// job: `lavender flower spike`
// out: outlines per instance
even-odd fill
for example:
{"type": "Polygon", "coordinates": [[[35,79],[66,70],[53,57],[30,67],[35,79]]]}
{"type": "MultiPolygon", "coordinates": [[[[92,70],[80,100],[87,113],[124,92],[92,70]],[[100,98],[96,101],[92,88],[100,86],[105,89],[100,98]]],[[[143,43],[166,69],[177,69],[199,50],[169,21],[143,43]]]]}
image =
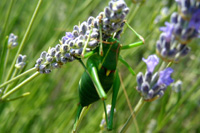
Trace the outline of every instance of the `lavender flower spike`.
{"type": "Polygon", "coordinates": [[[11,49],[15,48],[18,44],[17,39],[18,41],[18,37],[12,33],[9,35],[8,42],[8,48],[11,49]]]}
{"type": "Polygon", "coordinates": [[[137,73],[137,79],[136,77],[137,82],[138,86],[137,84],[136,90],[138,91],[145,101],[153,101],[157,99],[162,97],[164,94],[166,89],[174,80],[170,77],[173,72],[173,69],[171,68],[167,68],[162,71],[155,72],[153,75],[153,72],[155,67],[159,62],[159,58],[155,55],[151,55],[147,58],[149,59],[144,59],[143,57],[143,61],[147,64],[147,70],[145,75],[144,76],[142,72],[137,73]]]}
{"type": "Polygon", "coordinates": [[[164,85],[169,86],[174,80],[170,77],[173,72],[173,69],[171,68],[166,68],[166,69],[160,72],[159,78],[157,84],[159,85],[166,84],[164,85]]]}
{"type": "Polygon", "coordinates": [[[142,60],[146,63],[148,72],[149,72],[153,73],[154,69],[158,64],[159,62],[159,58],[155,55],[150,55],[147,59],[143,58],[142,60]]]}
{"type": "Polygon", "coordinates": [[[193,14],[191,19],[189,23],[189,27],[195,28],[197,31],[200,30],[200,9],[198,10],[193,14]]]}
{"type": "Polygon", "coordinates": [[[22,55],[20,53],[16,61],[15,67],[18,69],[23,69],[25,67],[26,63],[26,55],[22,55]]]}

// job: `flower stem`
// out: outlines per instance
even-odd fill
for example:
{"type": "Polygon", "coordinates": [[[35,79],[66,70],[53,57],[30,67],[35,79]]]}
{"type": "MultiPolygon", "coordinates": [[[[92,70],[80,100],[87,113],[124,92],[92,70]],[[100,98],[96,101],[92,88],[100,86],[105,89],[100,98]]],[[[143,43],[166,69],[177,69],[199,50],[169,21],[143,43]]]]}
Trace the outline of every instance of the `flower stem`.
{"type": "Polygon", "coordinates": [[[35,67],[33,68],[32,68],[17,76],[13,78],[8,81],[7,81],[0,85],[0,89],[1,88],[10,83],[26,75],[31,72],[35,71],[35,67]]]}
{"type": "Polygon", "coordinates": [[[126,122],[122,128],[120,132],[121,133],[127,132],[126,131],[130,125],[133,119],[132,120],[133,116],[135,118],[137,114],[145,102],[143,98],[140,98],[140,99],[136,106],[134,110],[131,114],[126,122]]]}
{"type": "Polygon", "coordinates": [[[3,37],[6,33],[8,22],[10,16],[11,10],[13,6],[14,0],[11,0],[10,5],[8,11],[6,15],[5,23],[4,23],[1,35],[3,35],[0,37],[3,37]]]}
{"type": "Polygon", "coordinates": [[[18,50],[13,61],[10,69],[6,78],[6,81],[9,80],[14,69],[15,63],[18,57],[18,56],[22,50],[23,46],[24,46],[25,42],[26,41],[32,27],[32,26],[37,14],[42,1],[43,0],[39,0],[37,4],[37,6],[33,14],[27,29],[25,34],[20,45],[18,50]]]}
{"type": "Polygon", "coordinates": [[[5,60],[4,65],[3,72],[3,76],[4,78],[4,73],[6,69],[9,55],[10,51],[10,49],[7,49],[5,60]]]}
{"type": "Polygon", "coordinates": [[[173,63],[174,62],[169,62],[166,67],[170,67],[173,63]]]}
{"type": "MultiPolygon", "coordinates": [[[[4,92],[4,94],[8,92],[7,91],[9,90],[11,84],[9,84],[6,88],[4,92]]],[[[15,67],[15,70],[11,78],[12,80],[13,76],[14,78],[17,73],[17,69],[15,67]]]]}
{"type": "MultiPolygon", "coordinates": [[[[4,40],[2,48],[1,49],[1,44],[0,47],[0,62],[5,62],[6,58],[5,60],[7,54],[6,53],[8,47],[7,46],[8,40],[8,36],[6,36],[5,40],[4,40]]],[[[4,78],[5,69],[4,65],[0,65],[0,82],[3,82],[4,81],[3,76],[4,78]]]]}
{"type": "Polygon", "coordinates": [[[13,101],[18,99],[23,98],[31,94],[29,93],[31,92],[27,92],[25,93],[24,93],[20,96],[10,99],[6,99],[5,102],[8,102],[13,101]]]}
{"type": "Polygon", "coordinates": [[[38,72],[36,72],[28,78],[26,79],[15,87],[7,93],[2,96],[0,100],[2,100],[2,101],[6,99],[4,98],[6,98],[13,93],[23,86],[27,83],[34,79],[36,77],[41,73],[38,72]]]}
{"type": "Polygon", "coordinates": [[[163,70],[165,68],[166,64],[166,63],[167,62],[163,61],[159,69],[159,72],[163,70]]]}
{"type": "MultiPolygon", "coordinates": [[[[134,112],[133,111],[130,101],[128,97],[128,95],[126,91],[125,86],[124,86],[122,78],[120,72],[119,74],[120,80],[122,88],[123,88],[124,94],[126,98],[126,102],[127,101],[130,112],[134,112]]],[[[139,127],[137,121],[134,116],[135,115],[131,115],[135,126],[136,128],[136,132],[139,133],[140,133],[139,127]]]]}

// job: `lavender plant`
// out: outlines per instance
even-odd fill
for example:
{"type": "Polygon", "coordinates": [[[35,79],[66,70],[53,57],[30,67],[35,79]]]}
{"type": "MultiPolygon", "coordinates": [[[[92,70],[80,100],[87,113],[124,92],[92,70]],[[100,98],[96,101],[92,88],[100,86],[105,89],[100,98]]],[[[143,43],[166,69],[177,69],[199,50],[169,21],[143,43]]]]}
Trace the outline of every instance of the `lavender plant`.
{"type": "MultiPolygon", "coordinates": [[[[77,58],[81,58],[81,55],[84,56],[84,54],[93,50],[100,45],[101,45],[102,48],[102,41],[106,41],[109,37],[119,38],[122,31],[123,31],[123,27],[125,23],[124,20],[129,11],[129,8],[128,8],[123,0],[118,0],[116,1],[112,0],[109,2],[109,6],[104,9],[104,12],[99,13],[99,14],[96,18],[91,16],[89,17],[87,21],[82,22],[79,26],[75,25],[72,32],[66,32],[66,35],[62,37],[61,41],[60,39],[60,44],[58,44],[54,47],[49,49],[48,52],[45,51],[41,53],[40,57],[36,62],[35,69],[41,73],[48,73],[52,71],[52,69],[59,68],[64,64],[65,64],[74,60],[77,58]]],[[[102,49],[100,49],[101,51],[102,53],[102,49]]]]}
{"type": "MultiPolygon", "coordinates": [[[[133,116],[135,116],[145,101],[153,101],[163,96],[166,89],[174,80],[170,77],[173,72],[173,69],[169,67],[173,62],[177,63],[190,52],[190,47],[186,45],[193,39],[198,38],[200,33],[200,2],[193,0],[176,0],[179,6],[179,13],[175,12],[171,15],[171,22],[165,22],[166,27],[161,27],[160,30],[164,33],[161,33],[156,45],[156,51],[158,55],[162,58],[164,62],[170,62],[163,71],[163,65],[159,70],[159,71],[153,74],[155,68],[159,62],[159,58],[155,55],[150,55],[147,59],[143,59],[147,66],[147,70],[145,75],[141,72],[138,73],[137,78],[137,90],[140,94],[142,98],[140,100],[136,106],[134,111],[132,113],[133,116]]],[[[131,120],[131,115],[123,127],[120,132],[125,132],[129,126],[132,119],[131,120]]],[[[161,125],[166,122],[165,120],[161,125]]]]}
{"type": "Polygon", "coordinates": [[[190,51],[190,47],[186,45],[191,41],[191,40],[199,37],[200,19],[199,20],[200,12],[200,6],[198,1],[182,0],[182,1],[177,0],[177,2],[179,6],[179,13],[175,12],[171,15],[171,18],[170,23],[166,21],[166,27],[161,27],[160,30],[164,33],[160,34],[160,38],[157,42],[156,46],[156,50],[158,54],[163,59],[166,61],[173,62],[177,62],[182,58],[187,55],[190,51]]]}
{"type": "MultiPolygon", "coordinates": [[[[60,44],[58,44],[54,47],[50,48],[47,52],[43,51],[40,56],[37,60],[34,68],[31,69],[15,78],[14,80],[8,81],[1,85],[1,87],[2,87],[17,79],[26,74],[33,71],[35,69],[41,73],[50,73],[53,69],[58,68],[59,68],[64,64],[68,62],[70,62],[78,58],[84,57],[84,54],[93,50],[100,45],[100,52],[102,55],[102,41],[104,41],[111,37],[119,38],[122,31],[123,31],[123,27],[125,23],[125,18],[129,11],[129,9],[126,4],[123,0],[112,0],[109,2],[109,6],[104,9],[104,12],[101,12],[96,18],[92,17],[92,16],[88,18],[87,23],[86,21],[82,22],[79,26],[75,25],[72,32],[66,32],[66,35],[62,37],[61,41],[60,39],[60,44]]],[[[8,95],[6,95],[2,96],[2,100],[3,99],[12,93],[8,93],[8,95]]],[[[33,78],[39,74],[39,73],[36,72],[34,77],[31,78],[33,78]]],[[[15,87],[14,90],[18,90],[18,86],[17,89],[15,87]]],[[[7,81],[8,79],[11,76],[8,76],[7,81]]],[[[15,38],[17,37],[12,37],[15,38]]],[[[26,80],[25,83],[27,82],[26,80]]]]}
{"type": "Polygon", "coordinates": [[[157,72],[153,74],[153,72],[155,68],[158,64],[159,62],[159,58],[155,55],[150,55],[147,59],[143,59],[143,60],[147,65],[147,70],[144,76],[142,72],[138,73],[137,77],[137,81],[138,87],[137,85],[137,90],[141,95],[145,101],[152,101],[163,96],[165,91],[168,85],[169,86],[173,81],[174,80],[170,77],[173,72],[173,69],[169,67],[161,71],[157,72]]]}
{"type": "MultiPolygon", "coordinates": [[[[27,64],[25,55],[21,55],[23,46],[26,41],[32,26],[35,17],[41,1],[39,2],[26,33],[22,40],[19,44],[19,48],[9,71],[4,71],[4,80],[0,85],[0,101],[3,102],[15,100],[31,94],[28,92],[18,96],[19,93],[14,93],[27,83],[31,81],[36,77],[42,74],[44,75],[51,72],[55,69],[61,68],[66,63],[85,58],[93,54],[93,51],[98,48],[101,55],[103,51],[102,43],[107,43],[107,39],[111,37],[120,38],[121,34],[124,30],[125,18],[128,14],[129,10],[127,6],[123,4],[124,0],[111,0],[108,6],[96,17],[90,17],[85,21],[75,26],[71,32],[66,32],[65,36],[61,37],[58,45],[50,47],[47,51],[40,52],[40,56],[36,56],[36,60],[31,59],[31,62],[36,62],[36,65],[28,64],[35,67],[23,72],[24,68],[27,64]],[[16,82],[23,77],[33,72],[36,72],[13,88],[11,83],[16,82]],[[10,94],[16,94],[14,98],[9,99],[10,94]],[[22,73],[19,75],[16,73],[22,73]]],[[[174,62],[179,63],[182,58],[188,55],[191,49],[188,45],[191,41],[197,39],[200,32],[199,27],[199,12],[200,8],[198,0],[175,0],[178,4],[179,10],[171,15],[171,19],[170,22],[166,22],[166,27],[159,28],[162,32],[156,45],[156,49],[158,56],[169,64],[167,65],[163,62],[160,68],[158,68],[159,58],[155,55],[151,55],[146,59],[143,58],[143,62],[138,65],[146,63],[147,69],[145,73],[141,72],[137,73],[136,81],[133,81],[137,83],[136,91],[138,91],[141,98],[131,115],[132,115],[129,120],[137,115],[144,103],[153,101],[159,99],[165,95],[167,89],[173,81],[177,79],[177,71],[173,72],[173,69],[169,67],[174,62]],[[171,74],[173,74],[173,79],[171,78],[171,74]]],[[[50,104],[47,108],[60,108],[60,102],[68,100],[73,102],[74,98],[68,90],[63,92],[69,94],[67,98],[61,97],[61,101],[53,101],[52,99],[60,97],[57,93],[60,89],[55,87],[55,91],[51,92],[54,94],[47,94],[45,89],[42,98],[38,98],[39,99],[46,99],[47,95],[51,95],[51,99],[47,99],[47,101],[52,102],[52,107],[50,104]]],[[[54,123],[60,123],[60,125],[53,125],[60,131],[69,131],[66,125],[70,125],[71,123],[65,120],[72,118],[63,116],[64,112],[54,112],[53,115],[59,119],[55,119],[54,123]],[[62,119],[64,117],[63,122],[57,121],[62,119]]],[[[171,117],[178,108],[190,95],[187,95],[177,103],[177,107],[162,117],[163,121],[159,123],[159,120],[157,123],[156,131],[160,131],[165,124],[169,121],[171,117]]],[[[51,116],[51,110],[50,113],[40,114],[40,112],[35,113],[31,112],[30,118],[26,124],[34,125],[35,130],[40,130],[35,128],[36,122],[30,124],[29,121],[37,121],[39,114],[45,120],[47,115],[51,116]]],[[[17,46],[17,36],[10,34],[6,42],[8,51],[17,46]]],[[[51,91],[46,83],[50,75],[48,75],[41,85],[38,81],[37,88],[47,88],[50,93],[51,91]]],[[[49,126],[47,121],[47,124],[43,125],[45,131],[54,131],[53,126],[49,126]]],[[[58,80],[60,84],[63,78],[59,78],[60,73],[56,73],[56,79],[54,76],[52,81],[58,80]]],[[[94,124],[98,117],[97,114],[91,114],[93,119],[89,119],[94,124]]],[[[122,124],[125,117],[120,117],[123,112],[117,116],[124,119],[117,120],[119,127],[122,124]]],[[[89,124],[83,124],[83,125],[87,131],[93,131],[93,129],[88,127],[89,124]]],[[[104,115],[104,119],[101,124],[101,128],[105,128],[106,119],[104,115]]],[[[118,109],[120,107],[124,108],[125,103],[120,103],[124,99],[120,99],[118,109]]],[[[194,89],[198,87],[198,82],[191,87],[190,94],[194,89]]],[[[17,126],[13,126],[12,131],[21,131],[21,129],[17,130],[17,126]]],[[[137,55],[141,51],[137,51],[134,56],[134,60],[138,58],[137,55]]],[[[132,95],[134,90],[129,88],[128,92],[132,95]]],[[[72,116],[74,113],[67,111],[68,116],[72,116]]],[[[127,35],[125,40],[130,40],[131,36],[127,35]]],[[[129,128],[127,122],[123,128],[129,128]]],[[[110,115],[109,108],[107,108],[107,115],[110,115]]],[[[9,66],[6,60],[3,65],[9,66]]],[[[31,90],[36,94],[38,94],[37,90],[31,90]]],[[[1,120],[6,116],[2,114],[1,120]]],[[[179,87],[179,82],[174,86],[179,87]]],[[[37,97],[34,101],[38,104],[37,97]]],[[[134,83],[131,83],[125,86],[130,86],[134,83]]],[[[151,129],[151,131],[155,130],[155,126],[151,129]]],[[[32,128],[24,130],[28,131],[32,130],[32,128]]],[[[21,110],[24,116],[25,115],[22,108],[21,110]]],[[[144,32],[148,32],[147,27],[144,32]]],[[[74,76],[70,77],[70,82],[74,76]]],[[[135,13],[132,11],[130,16],[135,13]]],[[[68,104],[68,106],[72,109],[70,104],[68,104]]],[[[13,116],[9,118],[15,118],[14,114],[13,116]]],[[[5,125],[3,122],[1,128],[5,125]]],[[[39,127],[42,125],[38,122],[39,127]]],[[[40,105],[44,105],[42,101],[40,105]]],[[[18,103],[15,103],[17,108],[18,103]]],[[[3,111],[8,113],[8,111],[0,110],[3,111]]],[[[141,67],[138,67],[139,70],[140,71],[141,67]]],[[[72,86],[66,86],[69,88],[72,86]]],[[[37,106],[35,103],[33,106],[37,106]]],[[[149,110],[150,113],[153,110],[149,110]]],[[[99,128],[99,123],[97,123],[97,124],[99,128]]],[[[77,69],[74,65],[73,67],[77,69]]],[[[134,5],[131,10],[134,8],[134,5]]]]}
{"type": "Polygon", "coordinates": [[[8,42],[8,49],[12,49],[16,47],[18,44],[17,39],[19,38],[17,36],[12,33],[9,35],[8,42]]]}

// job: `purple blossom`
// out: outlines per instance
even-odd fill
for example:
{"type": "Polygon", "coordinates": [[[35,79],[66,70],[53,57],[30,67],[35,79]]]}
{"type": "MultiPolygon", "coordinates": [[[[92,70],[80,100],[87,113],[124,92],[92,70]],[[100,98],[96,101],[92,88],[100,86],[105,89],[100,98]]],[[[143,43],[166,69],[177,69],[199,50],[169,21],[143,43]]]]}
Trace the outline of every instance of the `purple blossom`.
{"type": "Polygon", "coordinates": [[[71,32],[66,32],[66,35],[62,38],[62,42],[64,45],[65,41],[66,41],[70,39],[73,39],[74,36],[73,35],[71,32]]]}
{"type": "Polygon", "coordinates": [[[173,31],[174,27],[174,25],[168,22],[165,22],[166,27],[161,27],[160,30],[164,32],[166,35],[166,41],[169,42],[170,42],[173,31]]]}
{"type": "Polygon", "coordinates": [[[189,23],[189,27],[193,27],[194,28],[198,31],[200,28],[200,9],[198,10],[193,14],[191,19],[189,23]]]}
{"type": "Polygon", "coordinates": [[[181,5],[181,1],[179,0],[174,0],[180,5],[181,5]]]}
{"type": "Polygon", "coordinates": [[[142,60],[146,63],[148,72],[149,72],[153,73],[154,69],[158,64],[159,62],[159,58],[155,55],[150,55],[147,59],[143,58],[142,60]]]}
{"type": "Polygon", "coordinates": [[[158,85],[165,84],[167,86],[169,86],[174,80],[170,77],[173,72],[173,69],[169,67],[169,68],[164,69],[166,70],[160,71],[159,78],[157,83],[158,85]]]}

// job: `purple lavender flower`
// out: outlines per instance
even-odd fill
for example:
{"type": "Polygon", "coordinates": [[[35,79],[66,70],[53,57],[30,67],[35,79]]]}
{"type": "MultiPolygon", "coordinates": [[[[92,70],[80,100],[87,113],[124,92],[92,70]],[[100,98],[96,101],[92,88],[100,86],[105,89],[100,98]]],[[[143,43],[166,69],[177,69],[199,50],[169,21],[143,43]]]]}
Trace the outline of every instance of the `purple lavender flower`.
{"type": "Polygon", "coordinates": [[[170,42],[171,40],[172,35],[174,27],[174,25],[168,22],[165,22],[166,27],[161,27],[160,30],[162,31],[166,34],[165,38],[167,42],[170,42]]]}
{"type": "Polygon", "coordinates": [[[105,41],[110,37],[119,38],[123,30],[123,28],[125,21],[124,21],[129,11],[129,9],[126,4],[124,0],[110,0],[109,4],[110,5],[105,8],[104,12],[100,12],[98,16],[96,17],[89,17],[87,21],[82,22],[79,26],[75,25],[72,32],[66,32],[66,35],[62,37],[62,38],[59,45],[58,43],[54,48],[49,49],[47,53],[44,57],[42,55],[42,59],[38,59],[35,66],[36,70],[40,72],[41,73],[48,73],[52,70],[56,68],[60,68],[62,65],[72,61],[78,58],[82,58],[82,55],[86,54],[83,52],[88,52],[93,50],[97,47],[99,46],[100,34],[100,28],[102,31],[102,40],[105,41]],[[86,43],[89,38],[89,40],[86,46],[86,43]]]}
{"type": "Polygon", "coordinates": [[[167,68],[162,71],[158,72],[152,73],[153,72],[155,67],[159,62],[159,58],[155,55],[151,55],[147,58],[149,59],[144,59],[143,57],[143,61],[147,64],[147,68],[148,68],[146,73],[144,76],[142,72],[139,72],[136,78],[138,86],[137,85],[137,90],[146,101],[152,101],[163,96],[165,91],[168,85],[169,86],[173,81],[174,80],[170,77],[173,72],[173,69],[171,68],[167,68]]]}
{"type": "Polygon", "coordinates": [[[142,60],[146,63],[148,72],[152,72],[151,73],[153,72],[155,67],[157,66],[159,62],[159,58],[155,55],[150,55],[147,59],[143,58],[142,60]]]}
{"type": "Polygon", "coordinates": [[[70,32],[66,32],[66,34],[63,38],[62,36],[62,43],[64,44],[67,40],[72,39],[74,38],[73,34],[70,32]]]}
{"type": "Polygon", "coordinates": [[[198,9],[199,11],[200,6],[198,5],[200,5],[199,0],[176,0],[176,1],[178,4],[179,8],[179,12],[182,17],[186,20],[190,20],[191,18],[198,9]]]}
{"type": "Polygon", "coordinates": [[[199,37],[200,31],[200,2],[199,2],[195,0],[175,0],[178,4],[179,8],[179,13],[174,12],[171,16],[171,22],[169,23],[167,22],[165,23],[166,27],[161,27],[160,30],[164,32],[160,34],[160,38],[157,42],[156,46],[157,50],[157,52],[164,61],[171,62],[179,62],[181,58],[185,57],[189,52],[191,48],[187,45],[191,40],[196,38],[199,37]]]}
{"type": "Polygon", "coordinates": [[[168,68],[164,69],[164,70],[160,72],[159,78],[157,84],[159,85],[166,84],[164,85],[169,86],[174,80],[170,77],[173,72],[173,69],[171,68],[168,68]]]}
{"type": "Polygon", "coordinates": [[[189,23],[189,27],[195,28],[197,31],[200,29],[200,9],[198,10],[193,14],[189,23]]]}

